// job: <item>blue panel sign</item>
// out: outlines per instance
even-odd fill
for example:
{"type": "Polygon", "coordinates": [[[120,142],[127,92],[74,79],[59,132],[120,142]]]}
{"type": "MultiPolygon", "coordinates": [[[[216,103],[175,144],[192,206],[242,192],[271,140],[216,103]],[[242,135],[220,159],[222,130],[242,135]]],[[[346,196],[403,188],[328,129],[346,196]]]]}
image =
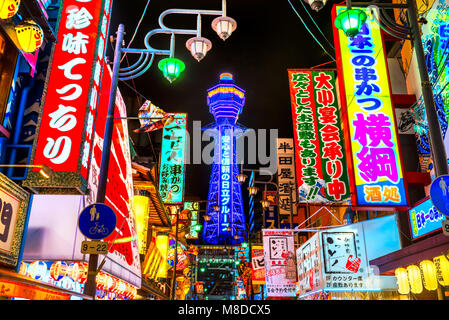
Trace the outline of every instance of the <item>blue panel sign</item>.
{"type": "Polygon", "coordinates": [[[430,197],[432,202],[436,209],[445,215],[449,217],[449,175],[441,175],[434,180],[431,185],[430,190],[430,197]]]}
{"type": "Polygon", "coordinates": [[[429,199],[409,210],[409,218],[411,230],[412,238],[415,239],[430,233],[438,229],[441,229],[442,225],[441,221],[444,219],[444,216],[433,206],[432,201],[429,199]]]}
{"type": "Polygon", "coordinates": [[[103,239],[107,237],[115,230],[117,219],[113,209],[106,205],[100,203],[96,203],[84,208],[79,217],[78,224],[80,230],[83,235],[90,239],[99,240],[103,239]]]}

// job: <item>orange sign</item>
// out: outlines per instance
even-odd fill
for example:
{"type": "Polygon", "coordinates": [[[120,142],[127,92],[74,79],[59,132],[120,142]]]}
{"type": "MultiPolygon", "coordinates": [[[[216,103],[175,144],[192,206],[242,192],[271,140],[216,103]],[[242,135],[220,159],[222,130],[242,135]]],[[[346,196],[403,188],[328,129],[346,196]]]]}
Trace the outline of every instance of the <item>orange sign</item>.
{"type": "Polygon", "coordinates": [[[14,297],[27,299],[32,300],[70,300],[70,295],[61,293],[51,290],[37,287],[30,285],[18,283],[11,281],[4,280],[0,280],[0,296],[5,297],[14,297]]]}

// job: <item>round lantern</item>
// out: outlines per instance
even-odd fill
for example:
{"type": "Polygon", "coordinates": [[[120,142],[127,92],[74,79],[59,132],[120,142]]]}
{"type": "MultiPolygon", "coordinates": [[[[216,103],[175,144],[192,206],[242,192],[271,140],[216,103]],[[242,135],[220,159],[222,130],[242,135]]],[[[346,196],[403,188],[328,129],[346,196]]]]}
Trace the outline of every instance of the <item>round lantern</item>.
{"type": "Polygon", "coordinates": [[[20,4],[20,0],[0,0],[0,19],[7,19],[13,17],[18,11],[20,4]]]}
{"type": "Polygon", "coordinates": [[[68,266],[64,261],[57,261],[52,264],[50,268],[50,274],[51,278],[55,280],[55,281],[59,281],[66,275],[68,266]]]}
{"type": "Polygon", "coordinates": [[[407,274],[410,285],[411,292],[415,294],[419,294],[423,291],[423,287],[421,277],[421,273],[419,267],[415,265],[411,265],[406,268],[407,270],[407,274]]]}
{"type": "Polygon", "coordinates": [[[80,264],[76,262],[69,264],[67,271],[67,274],[73,281],[78,282],[81,277],[81,271],[80,264]]]}
{"type": "Polygon", "coordinates": [[[428,260],[425,260],[420,262],[420,267],[423,277],[424,288],[430,291],[435,290],[438,288],[438,284],[436,270],[434,265],[432,261],[428,260]]]}
{"type": "Polygon", "coordinates": [[[26,20],[15,27],[17,37],[21,50],[28,53],[32,53],[39,49],[43,42],[44,35],[41,27],[31,20],[26,20]]]}
{"type": "Polygon", "coordinates": [[[33,261],[29,266],[28,271],[28,275],[37,280],[38,280],[42,279],[47,271],[47,265],[45,262],[41,261],[33,261]]]}
{"type": "Polygon", "coordinates": [[[404,268],[397,268],[395,271],[395,275],[397,279],[398,289],[398,291],[399,293],[404,295],[409,294],[410,290],[410,288],[407,275],[407,270],[404,268]]]}
{"type": "Polygon", "coordinates": [[[126,291],[126,283],[123,281],[119,280],[117,293],[120,295],[123,295],[126,291]]]}
{"type": "Polygon", "coordinates": [[[83,284],[85,283],[87,279],[88,269],[88,265],[85,263],[78,263],[78,265],[80,273],[78,281],[79,283],[83,284]]]}
{"type": "Polygon", "coordinates": [[[97,289],[98,289],[102,290],[107,291],[106,286],[107,281],[106,274],[103,272],[98,272],[96,276],[96,283],[97,289]]]}
{"type": "Polygon", "coordinates": [[[433,259],[435,267],[436,267],[437,277],[439,284],[443,286],[449,286],[449,260],[443,255],[436,257],[433,259]]]}

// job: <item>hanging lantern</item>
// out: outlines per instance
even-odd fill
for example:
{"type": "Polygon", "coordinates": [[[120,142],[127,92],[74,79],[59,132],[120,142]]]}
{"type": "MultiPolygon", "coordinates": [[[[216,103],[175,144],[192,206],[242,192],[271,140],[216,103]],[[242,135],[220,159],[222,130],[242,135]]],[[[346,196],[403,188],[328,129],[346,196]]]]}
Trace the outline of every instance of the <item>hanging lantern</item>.
{"type": "Polygon", "coordinates": [[[440,285],[445,286],[449,286],[449,260],[443,255],[436,257],[433,260],[436,271],[436,273],[437,279],[440,285]]]}
{"type": "Polygon", "coordinates": [[[209,50],[211,49],[212,45],[211,41],[203,37],[194,37],[187,40],[186,45],[187,49],[191,52],[192,55],[198,62],[203,59],[209,50]]]}
{"type": "Polygon", "coordinates": [[[27,20],[15,26],[15,29],[20,48],[23,52],[30,53],[34,52],[42,46],[43,40],[44,35],[41,27],[32,20],[27,20]]]}
{"type": "Polygon", "coordinates": [[[33,278],[37,280],[41,280],[45,275],[47,271],[47,265],[45,262],[41,261],[35,261],[31,263],[28,268],[28,275],[33,278]]]}
{"type": "Polygon", "coordinates": [[[423,283],[426,290],[432,291],[437,289],[438,288],[438,284],[436,270],[434,265],[432,261],[428,260],[425,260],[420,262],[419,266],[423,276],[423,283]]]}
{"type": "Polygon", "coordinates": [[[73,281],[78,282],[81,277],[81,272],[80,268],[79,263],[75,262],[69,265],[67,270],[67,274],[73,281]]]}
{"type": "Polygon", "coordinates": [[[259,188],[255,186],[251,186],[247,188],[249,192],[249,193],[251,196],[255,196],[258,193],[259,189],[259,188]]]}
{"type": "Polygon", "coordinates": [[[349,9],[351,10],[346,10],[340,13],[336,18],[334,23],[336,28],[342,30],[346,36],[352,38],[356,36],[360,32],[361,28],[366,21],[367,20],[367,16],[365,12],[361,10],[357,9],[349,9]]]}
{"type": "Polygon", "coordinates": [[[159,68],[162,72],[165,78],[169,80],[171,82],[170,83],[177,79],[180,75],[185,69],[185,65],[181,60],[174,58],[165,58],[160,61],[158,65],[159,68]]]}
{"type": "Polygon", "coordinates": [[[0,0],[0,19],[7,19],[13,17],[18,11],[20,4],[20,0],[0,0]]]}
{"type": "Polygon", "coordinates": [[[162,262],[158,270],[157,275],[156,277],[161,278],[167,278],[168,276],[168,272],[169,266],[167,260],[169,244],[168,232],[159,232],[156,237],[156,246],[162,257],[162,262]]]}
{"type": "Polygon", "coordinates": [[[421,273],[419,267],[415,265],[411,265],[406,268],[407,270],[407,274],[411,292],[415,294],[419,294],[423,291],[423,287],[421,277],[421,273]]]}
{"type": "Polygon", "coordinates": [[[78,281],[79,283],[84,284],[87,280],[88,269],[88,265],[85,263],[78,263],[78,265],[80,273],[78,281]]]}
{"type": "Polygon", "coordinates": [[[140,195],[135,195],[133,198],[133,210],[135,214],[136,221],[136,225],[137,233],[139,241],[139,253],[144,254],[145,249],[147,245],[146,238],[147,240],[148,226],[149,212],[150,200],[148,197],[140,195]]]}
{"type": "Polygon", "coordinates": [[[52,264],[50,268],[50,274],[51,278],[57,281],[61,280],[64,276],[66,276],[68,265],[63,261],[57,261],[52,264]]]}
{"type": "Polygon", "coordinates": [[[240,184],[242,184],[246,181],[247,177],[248,176],[242,173],[241,173],[237,175],[236,174],[237,179],[240,184]]]}
{"type": "Polygon", "coordinates": [[[225,16],[215,18],[212,22],[212,27],[213,29],[218,35],[222,40],[226,40],[232,33],[236,29],[237,25],[236,21],[233,19],[229,17],[225,16]]]}
{"type": "Polygon", "coordinates": [[[269,200],[262,200],[260,201],[262,205],[262,206],[264,209],[268,209],[270,207],[271,203],[269,200]]]}
{"type": "Polygon", "coordinates": [[[96,280],[95,278],[96,284],[96,288],[102,290],[107,291],[106,288],[106,283],[107,279],[106,278],[106,274],[103,272],[98,272],[96,275],[96,280]]]}

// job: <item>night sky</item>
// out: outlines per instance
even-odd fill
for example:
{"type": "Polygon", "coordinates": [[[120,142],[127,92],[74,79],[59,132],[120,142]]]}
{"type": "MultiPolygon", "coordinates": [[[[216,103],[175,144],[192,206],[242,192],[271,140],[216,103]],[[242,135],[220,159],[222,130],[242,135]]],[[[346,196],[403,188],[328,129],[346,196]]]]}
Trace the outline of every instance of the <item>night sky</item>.
{"type": "MultiPolygon", "coordinates": [[[[227,15],[237,21],[237,30],[225,41],[221,40],[211,27],[211,22],[216,16],[202,16],[202,36],[208,38],[212,43],[212,48],[201,62],[197,62],[186,48],[185,43],[192,35],[176,35],[175,57],[180,59],[187,65],[183,75],[171,84],[164,78],[157,66],[158,61],[168,56],[156,56],[152,66],[144,75],[134,80],[119,84],[119,88],[124,96],[137,97],[143,102],[145,97],[167,112],[188,112],[189,123],[194,120],[201,121],[203,126],[213,122],[213,116],[209,114],[206,102],[206,90],[219,82],[219,74],[226,72],[232,73],[236,84],[246,91],[246,103],[238,121],[245,126],[254,129],[278,129],[279,137],[293,137],[290,100],[287,73],[288,68],[309,68],[332,60],[321,48],[306,29],[287,1],[259,0],[227,0],[227,15]],[[135,87],[139,95],[128,87],[135,87]]],[[[144,48],[144,36],[152,29],[159,28],[158,17],[167,8],[221,10],[221,0],[193,0],[189,1],[169,0],[151,0],[145,16],[132,43],[130,48],[144,48]]],[[[148,0],[114,0],[110,33],[115,36],[118,24],[122,22],[125,26],[125,47],[129,43],[148,0]]],[[[211,167],[206,165],[188,165],[186,169],[186,195],[207,199],[208,183],[211,167]]],[[[328,39],[333,45],[333,38],[331,28],[331,9],[334,2],[329,0],[325,8],[318,12],[312,11],[306,3],[307,9],[328,39]]],[[[166,17],[164,21],[167,27],[181,29],[196,29],[196,15],[178,15],[174,14],[166,17]]],[[[333,50],[315,26],[299,0],[290,0],[310,29],[330,54],[335,55],[333,50]]],[[[169,35],[156,35],[149,40],[153,48],[169,50],[169,35]]],[[[140,105],[128,105],[129,116],[136,116],[140,105]]],[[[138,55],[127,54],[130,64],[138,55]]],[[[130,128],[136,127],[139,123],[129,121],[130,128]]],[[[126,67],[128,62],[125,58],[121,66],[126,67]]],[[[336,67],[334,62],[323,67],[336,67]]],[[[159,142],[153,133],[153,143],[159,142]]],[[[108,56],[113,57],[110,49],[108,56]]]]}

